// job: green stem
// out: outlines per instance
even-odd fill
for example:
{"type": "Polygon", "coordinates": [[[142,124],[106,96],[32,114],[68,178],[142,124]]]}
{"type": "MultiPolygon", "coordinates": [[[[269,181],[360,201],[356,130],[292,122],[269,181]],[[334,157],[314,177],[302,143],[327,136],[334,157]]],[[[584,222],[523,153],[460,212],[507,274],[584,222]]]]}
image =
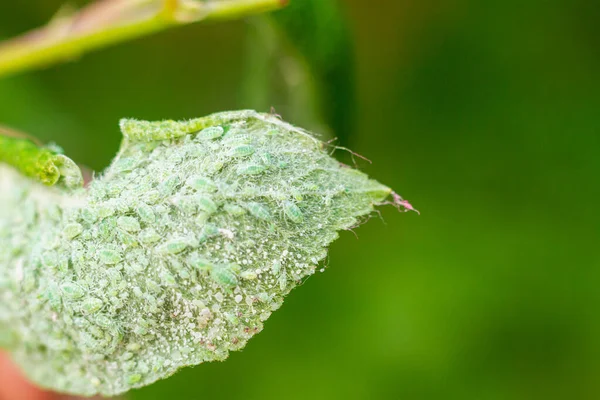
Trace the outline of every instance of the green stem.
{"type": "Polygon", "coordinates": [[[68,17],[57,17],[46,26],[19,37],[0,44],[0,77],[9,75],[49,65],[78,57],[83,53],[164,30],[170,27],[204,20],[219,19],[231,19],[273,10],[284,6],[288,0],[208,0],[204,1],[194,0],[101,0],[68,17]]]}

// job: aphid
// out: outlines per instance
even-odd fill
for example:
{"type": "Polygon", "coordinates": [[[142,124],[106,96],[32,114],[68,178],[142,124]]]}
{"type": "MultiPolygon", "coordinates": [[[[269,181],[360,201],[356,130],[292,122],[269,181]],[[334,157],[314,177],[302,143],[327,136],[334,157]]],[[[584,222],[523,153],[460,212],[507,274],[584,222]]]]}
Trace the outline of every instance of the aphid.
{"type": "Polygon", "coordinates": [[[200,227],[206,224],[210,217],[210,214],[206,212],[200,212],[195,216],[194,220],[196,224],[200,227]]]}
{"type": "Polygon", "coordinates": [[[101,262],[108,265],[113,265],[118,263],[123,259],[118,251],[106,248],[99,250],[98,252],[98,256],[101,262]]]}
{"type": "Polygon", "coordinates": [[[90,314],[94,313],[98,311],[102,308],[103,304],[103,301],[97,298],[93,297],[89,297],[84,300],[81,306],[81,308],[82,312],[86,314],[90,314]]]}
{"type": "Polygon", "coordinates": [[[245,209],[237,205],[228,203],[223,206],[225,211],[229,214],[233,216],[238,216],[242,215],[246,213],[245,209]]]}
{"type": "Polygon", "coordinates": [[[96,339],[90,334],[86,332],[81,332],[79,335],[79,342],[83,348],[84,348],[91,352],[95,352],[99,350],[100,346],[100,341],[96,339]]]}
{"type": "Polygon", "coordinates": [[[68,239],[72,239],[78,236],[82,233],[83,229],[82,225],[81,225],[77,223],[73,223],[66,225],[63,231],[66,238],[68,239]]]}
{"type": "Polygon", "coordinates": [[[117,219],[117,225],[122,229],[128,232],[136,232],[140,230],[141,228],[139,222],[136,218],[129,216],[122,216],[117,219]]]}
{"type": "Polygon", "coordinates": [[[181,183],[179,176],[175,175],[172,175],[169,177],[159,185],[159,190],[162,194],[167,196],[173,194],[178,185],[181,183]]]}
{"type": "Polygon", "coordinates": [[[233,148],[229,154],[233,157],[246,157],[251,155],[255,152],[255,148],[253,146],[249,145],[244,145],[233,148]]]}
{"type": "Polygon", "coordinates": [[[218,208],[217,204],[209,197],[200,195],[196,197],[196,202],[198,206],[199,209],[206,212],[211,214],[216,212],[218,208]]]}
{"type": "Polygon", "coordinates": [[[97,315],[94,320],[97,324],[102,327],[107,328],[111,327],[113,325],[113,321],[108,317],[105,315],[97,315]]]}
{"type": "Polygon", "coordinates": [[[279,286],[281,291],[283,291],[286,289],[287,285],[287,277],[285,273],[284,273],[280,275],[278,279],[279,286]]]}
{"type": "Polygon", "coordinates": [[[247,203],[246,206],[247,210],[255,217],[264,220],[269,220],[271,217],[268,207],[264,205],[259,203],[251,202],[252,203],[247,203]]]}
{"type": "Polygon", "coordinates": [[[143,197],[144,201],[149,204],[154,204],[159,201],[161,197],[160,193],[156,190],[149,190],[143,197]]]}
{"type": "Polygon", "coordinates": [[[164,284],[168,286],[176,286],[177,282],[176,283],[175,277],[168,272],[167,271],[163,271],[160,275],[161,280],[163,283],[164,284]]]}
{"type": "Polygon", "coordinates": [[[220,126],[213,126],[204,129],[200,131],[197,135],[197,139],[200,140],[212,140],[216,139],[220,137],[224,134],[225,130],[220,126]]]}
{"type": "Polygon", "coordinates": [[[157,308],[158,302],[155,297],[149,294],[146,294],[144,297],[149,307],[147,310],[151,313],[155,313],[159,311],[158,306],[157,308]]]}
{"type": "Polygon", "coordinates": [[[220,232],[218,227],[217,226],[213,224],[208,223],[203,226],[202,233],[198,241],[200,243],[204,242],[210,238],[215,236],[219,234],[220,232]]]}
{"type": "Polygon", "coordinates": [[[180,211],[186,214],[193,214],[197,212],[197,200],[192,196],[180,196],[171,200],[177,207],[180,211]]]}
{"type": "Polygon", "coordinates": [[[247,133],[243,126],[234,126],[229,129],[225,138],[228,143],[245,144],[251,143],[253,139],[253,135],[247,133]]]}
{"type": "Polygon", "coordinates": [[[102,205],[104,206],[99,207],[97,211],[97,214],[100,219],[103,219],[113,215],[115,212],[114,208],[106,205],[102,205]]]}
{"type": "Polygon", "coordinates": [[[275,275],[279,275],[279,274],[281,270],[281,262],[277,261],[274,261],[271,267],[272,273],[275,275]]]}
{"type": "Polygon", "coordinates": [[[161,290],[159,285],[154,281],[150,279],[147,279],[146,282],[146,288],[150,291],[156,294],[160,293],[161,290]]]}
{"type": "Polygon", "coordinates": [[[298,206],[292,202],[290,201],[286,201],[283,205],[283,209],[286,216],[292,221],[296,223],[299,223],[303,221],[304,216],[302,212],[298,206]]]}
{"type": "Polygon", "coordinates": [[[265,166],[252,164],[253,165],[243,165],[239,167],[238,166],[237,173],[240,175],[258,175],[262,173],[267,169],[265,166]]]}
{"type": "Polygon", "coordinates": [[[184,268],[181,268],[177,270],[179,276],[183,279],[189,279],[190,277],[190,275],[188,271],[184,268]]]}
{"type": "Polygon", "coordinates": [[[204,258],[203,258],[196,255],[190,258],[190,264],[195,268],[200,271],[205,272],[210,271],[212,270],[214,266],[212,262],[204,258]]]}
{"type": "Polygon", "coordinates": [[[276,165],[276,161],[272,154],[268,153],[263,153],[259,155],[263,163],[268,166],[274,166],[276,165]]]}
{"type": "Polygon", "coordinates": [[[215,192],[217,189],[217,187],[213,181],[208,178],[199,176],[194,176],[189,178],[186,182],[187,185],[196,190],[204,192],[215,192]]]}
{"type": "Polygon", "coordinates": [[[212,269],[211,273],[211,277],[212,277],[214,281],[221,285],[226,286],[237,286],[238,282],[237,278],[231,267],[227,265],[219,265],[212,269]]]}
{"type": "Polygon", "coordinates": [[[142,375],[140,374],[132,374],[127,377],[127,382],[130,384],[135,384],[141,381],[142,377],[142,375]]]}
{"type": "Polygon", "coordinates": [[[55,288],[49,287],[51,288],[46,289],[43,296],[54,310],[58,310],[62,304],[62,302],[59,293],[58,295],[58,290],[55,288]]]}
{"type": "Polygon", "coordinates": [[[80,286],[72,282],[68,282],[61,285],[61,290],[64,296],[68,298],[73,300],[82,298],[85,294],[85,293],[84,289],[80,286]]]}
{"type": "Polygon", "coordinates": [[[156,217],[151,207],[145,204],[141,204],[136,209],[137,213],[142,221],[149,224],[153,223],[156,221],[156,217]]]}
{"type": "Polygon", "coordinates": [[[122,280],[122,276],[120,272],[115,268],[109,268],[111,269],[106,269],[106,273],[109,279],[113,285],[121,281],[122,280]]]}
{"type": "Polygon", "coordinates": [[[188,247],[188,243],[181,239],[172,239],[164,244],[160,247],[158,249],[159,252],[165,254],[177,254],[183,252],[188,247]]]}
{"type": "Polygon", "coordinates": [[[87,328],[90,333],[95,337],[99,339],[103,339],[104,337],[104,333],[99,327],[92,325],[87,328]]]}
{"type": "Polygon", "coordinates": [[[158,242],[161,238],[161,236],[152,228],[148,228],[139,233],[139,237],[140,241],[145,244],[150,244],[158,242]]]}
{"type": "Polygon", "coordinates": [[[81,210],[80,215],[81,219],[86,222],[90,224],[94,223],[97,219],[97,215],[89,209],[85,208],[81,210]]]}

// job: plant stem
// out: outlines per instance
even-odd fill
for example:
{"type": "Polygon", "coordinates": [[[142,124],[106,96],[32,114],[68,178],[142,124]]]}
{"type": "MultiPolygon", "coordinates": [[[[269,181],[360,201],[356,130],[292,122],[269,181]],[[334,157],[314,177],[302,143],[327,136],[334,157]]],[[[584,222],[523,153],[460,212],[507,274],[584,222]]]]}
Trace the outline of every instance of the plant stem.
{"type": "Polygon", "coordinates": [[[287,0],[140,0],[100,0],[69,16],[58,15],[45,26],[0,44],[0,78],[6,76],[76,58],[86,52],[147,35],[175,26],[211,19],[231,19],[273,10],[286,6],[287,0]]]}

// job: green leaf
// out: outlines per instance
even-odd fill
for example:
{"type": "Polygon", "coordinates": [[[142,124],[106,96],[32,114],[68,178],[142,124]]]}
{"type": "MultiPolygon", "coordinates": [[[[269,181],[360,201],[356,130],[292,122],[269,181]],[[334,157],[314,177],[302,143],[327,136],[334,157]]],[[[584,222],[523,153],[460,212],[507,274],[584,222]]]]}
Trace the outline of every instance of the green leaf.
{"type": "Polygon", "coordinates": [[[87,187],[69,193],[24,178],[8,166],[0,166],[0,312],[0,345],[6,347],[30,379],[41,386],[80,395],[115,395],[171,375],[183,367],[227,358],[229,351],[242,349],[251,337],[262,330],[264,321],[281,306],[285,295],[315,272],[327,254],[327,246],[338,237],[338,231],[353,228],[393,191],[330,157],[324,144],[306,132],[269,115],[248,111],[223,113],[185,122],[145,122],[125,119],[121,125],[125,137],[120,152],[106,172],[87,187]]]}

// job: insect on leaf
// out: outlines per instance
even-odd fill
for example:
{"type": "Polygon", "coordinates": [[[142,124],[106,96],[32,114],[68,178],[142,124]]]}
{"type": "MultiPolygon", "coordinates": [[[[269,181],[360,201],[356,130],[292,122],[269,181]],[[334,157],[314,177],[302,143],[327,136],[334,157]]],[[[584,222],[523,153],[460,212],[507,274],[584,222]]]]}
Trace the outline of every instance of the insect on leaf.
{"type": "Polygon", "coordinates": [[[61,187],[48,187],[19,175],[10,167],[0,165],[0,342],[29,378],[44,388],[81,395],[116,395],[171,375],[183,367],[227,358],[229,351],[242,349],[251,337],[262,330],[264,321],[281,306],[284,298],[296,285],[313,274],[340,230],[350,229],[393,192],[357,170],[339,164],[313,136],[270,115],[238,110],[184,122],[150,122],[123,120],[121,125],[124,136],[122,147],[110,167],[87,187],[68,191],[61,187]]]}

